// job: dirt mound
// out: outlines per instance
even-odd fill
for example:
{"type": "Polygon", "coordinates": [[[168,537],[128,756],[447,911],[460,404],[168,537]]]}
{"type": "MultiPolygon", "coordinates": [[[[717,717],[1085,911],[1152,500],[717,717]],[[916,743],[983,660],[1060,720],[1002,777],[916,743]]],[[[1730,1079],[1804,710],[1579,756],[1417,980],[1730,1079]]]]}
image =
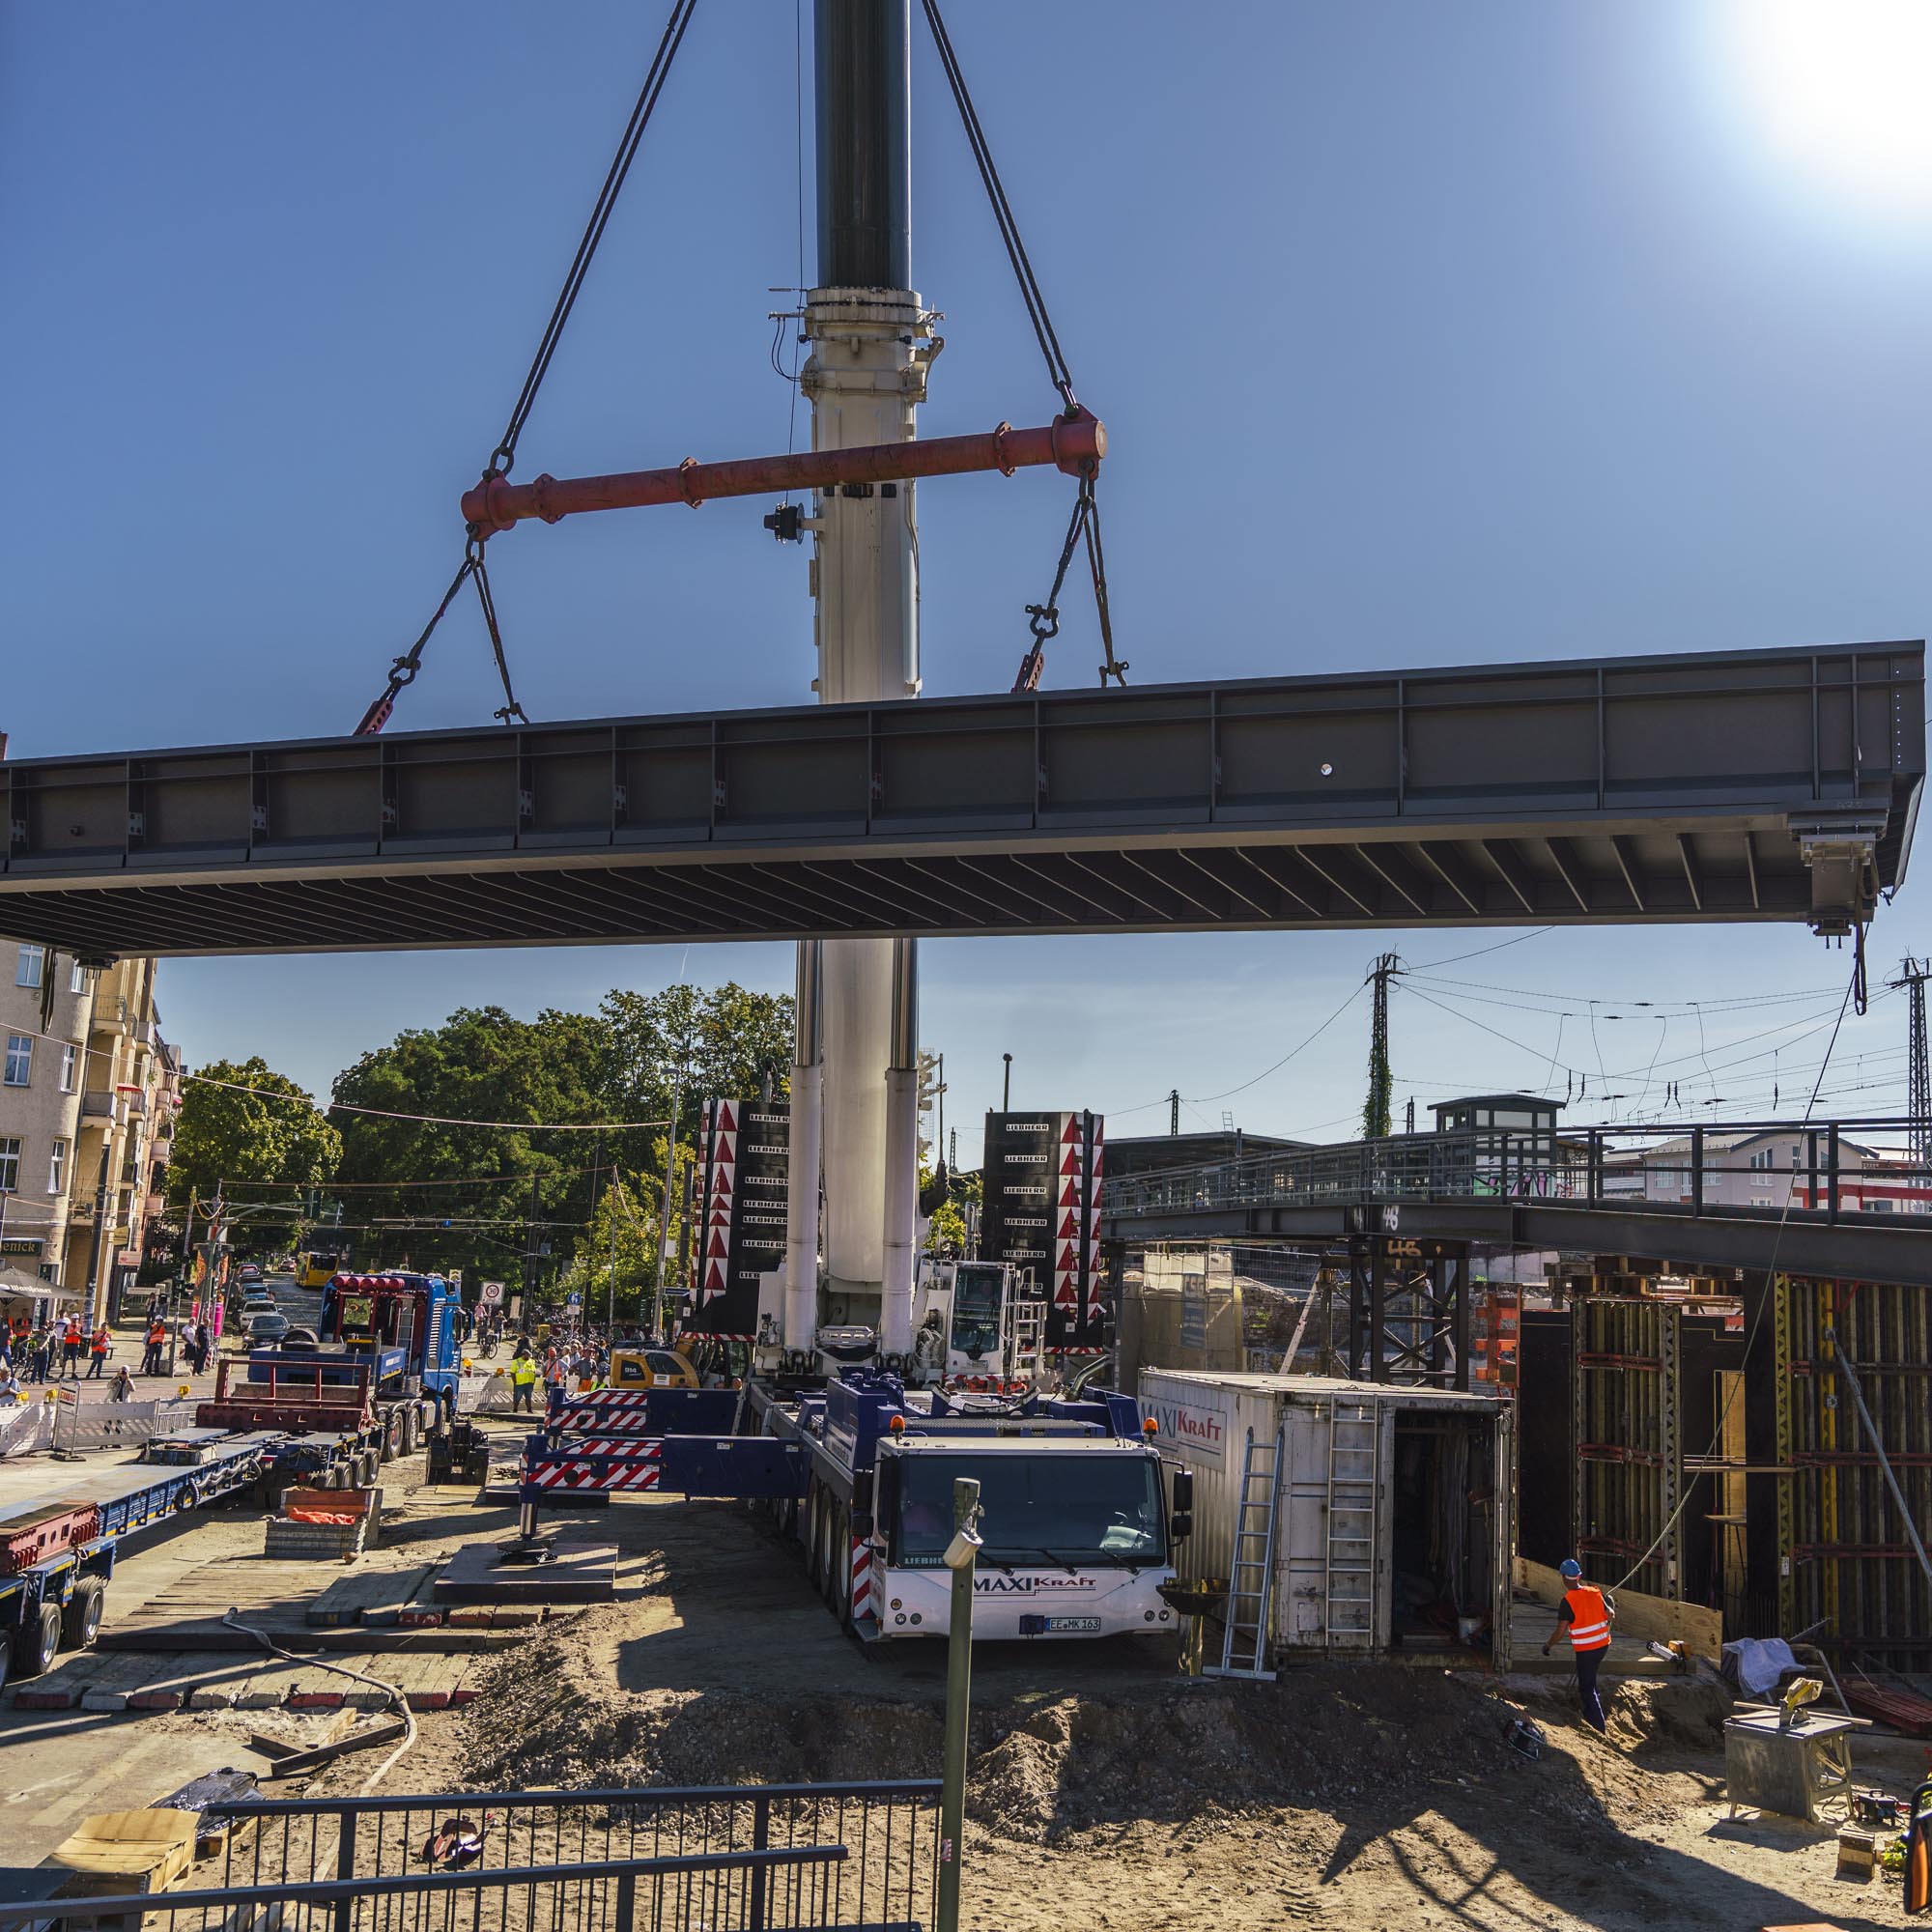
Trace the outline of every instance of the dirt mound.
{"type": "MultiPolygon", "coordinates": [[[[968,1814],[992,1834],[1014,1842],[1046,1844],[1140,1821],[1183,1829],[1200,1821],[1296,1812],[1394,1819],[1493,1803],[1497,1787],[1520,1787],[1547,1826],[1559,1817],[1589,1841],[1664,1803],[1648,1775],[1550,1709],[1535,1710],[1553,1746],[1534,1766],[1510,1751],[1503,1738],[1517,1708],[1486,1686],[1421,1669],[1338,1668],[1295,1672],[1275,1685],[1128,1678],[1107,1694],[1034,1691],[980,1707],[974,1717],[968,1814]]],[[[940,1763],[943,1719],[934,1705],[878,1698],[616,1689],[580,1661],[581,1649],[564,1631],[507,1653],[466,1719],[468,1774],[487,1786],[682,1785],[934,1776],[940,1763]]],[[[1641,1699],[1627,1722],[1649,1738],[1678,1721],[1661,1715],[1662,1699],[1641,1699]]]]}

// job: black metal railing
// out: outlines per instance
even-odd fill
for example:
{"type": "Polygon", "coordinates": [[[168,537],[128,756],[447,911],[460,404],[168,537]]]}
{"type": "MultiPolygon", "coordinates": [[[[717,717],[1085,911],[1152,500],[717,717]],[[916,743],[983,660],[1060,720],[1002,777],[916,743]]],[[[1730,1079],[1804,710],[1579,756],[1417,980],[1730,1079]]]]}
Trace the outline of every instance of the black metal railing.
{"type": "Polygon", "coordinates": [[[1832,1121],[1710,1122],[1677,1131],[1651,1126],[1494,1129],[1406,1135],[1110,1178],[1102,1185],[1102,1211],[1123,1218],[1266,1207],[1494,1200],[1520,1200],[1665,1214],[1772,1216],[1828,1222],[1932,1215],[1932,1165],[1913,1155],[1915,1122],[1892,1117],[1832,1121]]]}
{"type": "Polygon", "coordinates": [[[0,1932],[25,1932],[49,1923],[117,1932],[827,1932],[827,1928],[916,1928],[931,1924],[937,1872],[937,1779],[765,1786],[525,1791],[299,1800],[249,1799],[209,1809],[202,1831],[224,1841],[194,1889],[159,1892],[131,1905],[126,1895],[0,1905],[0,1932]]]}
{"type": "Polygon", "coordinates": [[[849,1847],[829,1844],[532,1866],[430,1870],[373,1877],[163,1890],[147,1894],[91,1891],[89,1895],[0,1904],[0,1932],[804,1932],[845,1925],[837,1904],[839,1876],[850,1862],[849,1847]]]}
{"type": "MultiPolygon", "coordinates": [[[[672,1858],[708,1858],[838,1845],[845,1851],[817,1900],[806,1899],[798,1874],[752,1870],[741,1918],[714,1921],[762,1932],[767,1926],[928,1923],[936,1868],[938,1780],[886,1780],[829,1784],[518,1791],[334,1799],[249,1800],[220,1808],[230,1832],[221,1858],[221,1884],[240,1889],[387,1878],[423,1870],[429,1842],[450,1821],[469,1821],[475,1843],[463,1867],[471,1873],[672,1858]],[[824,1918],[798,1917],[810,1905],[824,1918]]],[[[338,1916],[334,1932],[389,1932],[389,1921],[338,1916]]],[[[577,1920],[585,1932],[598,1932],[598,1920],[577,1920]]]]}

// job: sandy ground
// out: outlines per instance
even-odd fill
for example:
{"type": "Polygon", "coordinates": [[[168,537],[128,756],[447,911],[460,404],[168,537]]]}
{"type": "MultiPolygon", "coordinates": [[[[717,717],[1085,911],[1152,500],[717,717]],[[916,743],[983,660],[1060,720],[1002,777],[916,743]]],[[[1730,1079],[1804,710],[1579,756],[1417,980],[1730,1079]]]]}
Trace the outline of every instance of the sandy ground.
{"type": "MultiPolygon", "coordinates": [[[[1723,1692],[1710,1684],[1630,1682],[1616,1688],[1612,1739],[1601,1742],[1576,1721],[1562,1679],[1493,1680],[1429,1667],[1315,1668],[1265,1686],[1189,1682],[1175,1676],[1172,1637],[1086,1646],[980,1646],[976,1653],[972,1776],[964,1869],[968,1924],[1015,1932],[1309,1926],[1547,1928],[1757,1927],[1817,1920],[1852,1931],[1903,1924],[1892,1883],[1838,1884],[1832,1832],[1774,1819],[1729,1821],[1721,1796],[1723,1692]],[[1508,1749],[1503,1733],[1520,1710],[1543,1727],[1547,1749],[1534,1764],[1508,1749]]],[[[387,1782],[397,1791],[935,1776],[940,1762],[944,1648],[923,1643],[868,1649],[841,1635],[761,1520],[733,1505],[646,1499],[560,1520],[621,1548],[618,1601],[554,1622],[485,1666],[482,1698],[466,1711],[423,1716],[418,1744],[387,1782]]],[[[355,1719],[198,1711],[149,1717],[12,1713],[0,1717],[0,1826],[18,1859],[93,1808],[153,1801],[198,1772],[240,1762],[249,1729],[309,1735],[355,1719]]],[[[128,1566],[109,1617],[158,1592],[185,1564],[259,1545],[259,1520],[238,1511],[208,1516],[128,1566]]],[[[506,1531],[512,1512],[406,1486],[420,1462],[384,1472],[401,1504],[396,1542],[427,1549],[506,1531]]],[[[1902,1790],[1924,1767],[1926,1747],[1861,1737],[1856,1748],[1861,1779],[1902,1790]]],[[[310,1788],[355,1790],[370,1760],[348,1758],[310,1788]]]]}

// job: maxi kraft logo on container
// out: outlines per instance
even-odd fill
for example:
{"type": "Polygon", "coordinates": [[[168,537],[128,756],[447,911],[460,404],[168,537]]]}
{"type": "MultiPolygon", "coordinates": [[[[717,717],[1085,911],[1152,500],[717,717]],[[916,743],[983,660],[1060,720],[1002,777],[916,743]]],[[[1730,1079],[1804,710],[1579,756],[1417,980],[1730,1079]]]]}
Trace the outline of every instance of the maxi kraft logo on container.
{"type": "Polygon", "coordinates": [[[1143,1393],[1143,1402],[1157,1423],[1159,1438],[1199,1459],[1218,1463],[1223,1460],[1228,1430],[1227,1414],[1221,1397],[1204,1392],[1183,1397],[1143,1393]]]}

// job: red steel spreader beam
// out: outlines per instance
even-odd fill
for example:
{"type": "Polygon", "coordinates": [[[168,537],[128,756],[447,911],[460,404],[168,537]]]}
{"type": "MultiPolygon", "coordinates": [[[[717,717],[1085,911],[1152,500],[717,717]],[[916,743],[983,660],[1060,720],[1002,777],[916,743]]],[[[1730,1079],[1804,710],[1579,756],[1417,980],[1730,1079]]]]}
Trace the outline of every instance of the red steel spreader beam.
{"type": "Polygon", "coordinates": [[[1037,428],[1014,429],[1004,422],[990,433],[707,464],[689,459],[675,468],[561,480],[544,474],[527,484],[514,484],[498,473],[488,476],[461,498],[464,518],[484,538],[533,516],[551,524],[579,512],[676,503],[696,507],[708,499],[834,488],[997,469],[1009,476],[1019,468],[1052,466],[1070,475],[1093,477],[1106,452],[1106,428],[1090,411],[1037,428]]]}

